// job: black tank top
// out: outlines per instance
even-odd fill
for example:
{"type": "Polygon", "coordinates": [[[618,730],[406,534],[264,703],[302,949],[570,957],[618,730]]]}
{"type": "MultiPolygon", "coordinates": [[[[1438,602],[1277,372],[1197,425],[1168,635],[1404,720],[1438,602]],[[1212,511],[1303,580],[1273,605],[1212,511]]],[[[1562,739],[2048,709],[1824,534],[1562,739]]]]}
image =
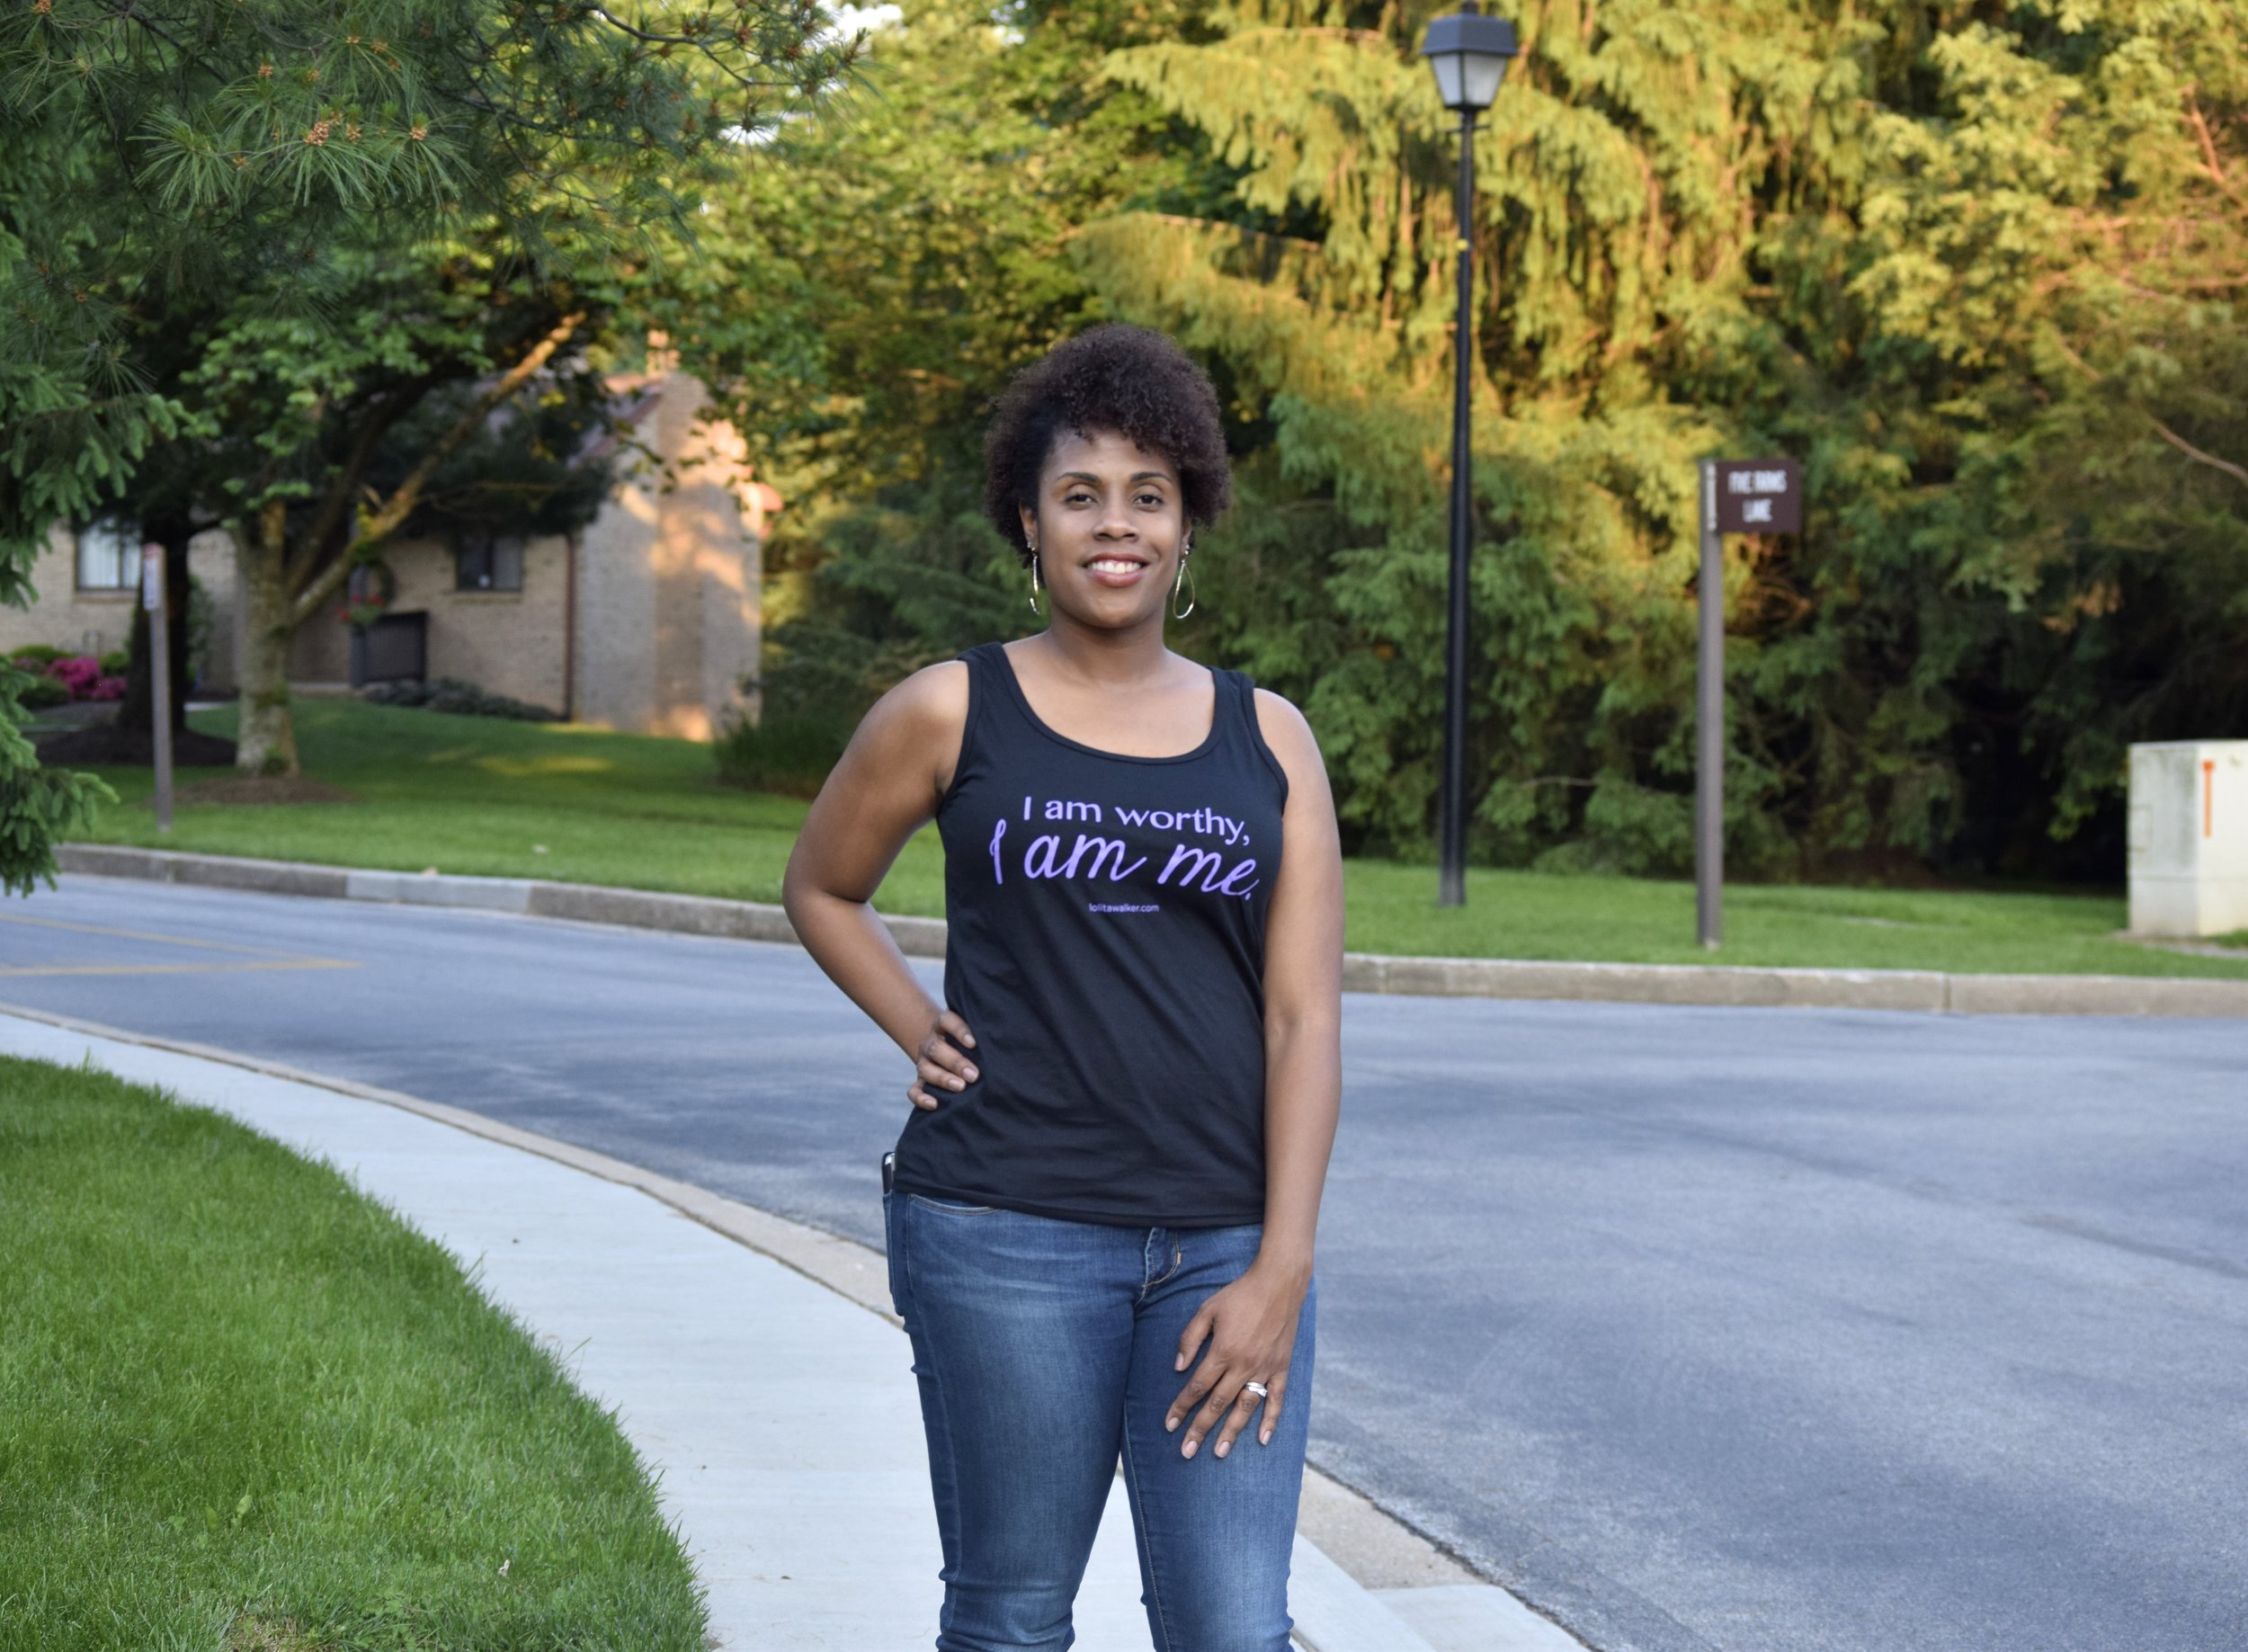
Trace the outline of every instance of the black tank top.
{"type": "Polygon", "coordinates": [[[979,1080],[909,1118],[896,1152],[895,1185],[908,1192],[1070,1219],[1131,1226],[1210,1227],[1262,1221],[1264,1205],[1262,969],[1265,921],[1280,861],[1286,777],[1258,729],[1252,683],[1238,672],[1218,672],[1212,728],[1200,746],[1177,756],[1147,758],[1104,753],[1059,736],[1034,714],[999,643],[968,651],[969,703],[957,771],[936,812],[947,864],[946,1001],[974,1031],[979,1080]]]}

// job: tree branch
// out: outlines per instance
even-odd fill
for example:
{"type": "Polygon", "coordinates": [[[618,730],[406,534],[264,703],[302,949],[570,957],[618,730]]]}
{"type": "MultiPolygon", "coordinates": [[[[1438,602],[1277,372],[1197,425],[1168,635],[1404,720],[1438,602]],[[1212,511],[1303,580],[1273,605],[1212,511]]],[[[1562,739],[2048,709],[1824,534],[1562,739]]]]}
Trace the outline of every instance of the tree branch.
{"type": "Polygon", "coordinates": [[[427,371],[401,386],[397,393],[382,398],[367,410],[366,416],[339,470],[327,489],[302,538],[300,550],[291,560],[286,576],[291,590],[320,562],[324,549],[347,524],[354,496],[361,491],[360,480],[384,436],[438,381],[439,375],[427,371]]]}
{"type": "Polygon", "coordinates": [[[2210,129],[2199,106],[2198,99],[2189,92],[2187,99],[2187,117],[2196,134],[2203,155],[2206,171],[2219,191],[2236,206],[2248,210],[2248,203],[2227,178],[2210,129]]]}
{"type": "MultiPolygon", "coordinates": [[[[351,549],[386,540],[406,522],[436,470],[477,431],[494,410],[517,392],[575,333],[587,315],[582,308],[565,316],[461,415],[452,426],[430,447],[415,468],[386,500],[362,519],[351,549]]],[[[302,624],[315,615],[345,579],[355,558],[348,551],[324,569],[291,603],[293,622],[302,624]]]]}
{"type": "Polygon", "coordinates": [[[2159,419],[2150,415],[2150,420],[2157,433],[2164,441],[2195,462],[2220,470],[2248,487],[2248,468],[2217,457],[2195,447],[2159,419]]]}

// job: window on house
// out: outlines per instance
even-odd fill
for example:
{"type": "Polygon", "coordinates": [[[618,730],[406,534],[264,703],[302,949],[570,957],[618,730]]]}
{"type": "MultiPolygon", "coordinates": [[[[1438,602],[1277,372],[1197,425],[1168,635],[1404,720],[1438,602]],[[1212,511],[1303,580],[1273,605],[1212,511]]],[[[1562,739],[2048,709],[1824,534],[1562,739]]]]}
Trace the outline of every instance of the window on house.
{"type": "Polygon", "coordinates": [[[135,589],[139,584],[142,539],[138,523],[112,519],[81,526],[76,534],[76,586],[83,590],[135,589]]]}
{"type": "Polygon", "coordinates": [[[455,546],[457,590],[520,592],[523,586],[524,540],[515,536],[495,536],[463,540],[455,546]]]}

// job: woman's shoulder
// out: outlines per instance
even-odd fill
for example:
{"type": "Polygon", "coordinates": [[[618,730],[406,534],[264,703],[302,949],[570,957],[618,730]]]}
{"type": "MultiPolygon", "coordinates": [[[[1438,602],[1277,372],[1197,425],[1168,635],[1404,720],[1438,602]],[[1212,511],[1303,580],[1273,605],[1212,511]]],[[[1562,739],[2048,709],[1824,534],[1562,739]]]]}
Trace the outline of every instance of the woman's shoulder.
{"type": "Polygon", "coordinates": [[[885,728],[917,737],[931,737],[949,733],[956,739],[965,725],[969,701],[969,667],[962,659],[936,662],[912,674],[884,694],[869,715],[870,721],[879,719],[885,728]]]}
{"type": "Polygon", "coordinates": [[[1331,815],[1332,806],[1324,758],[1308,720],[1294,703],[1280,694],[1259,687],[1253,692],[1258,733],[1271,759],[1280,771],[1288,799],[1321,799],[1321,806],[1331,815]]]}
{"type": "Polygon", "coordinates": [[[1253,692],[1259,732],[1284,762],[1290,752],[1316,758],[1318,752],[1316,739],[1304,714],[1291,701],[1275,692],[1260,686],[1253,692]]]}

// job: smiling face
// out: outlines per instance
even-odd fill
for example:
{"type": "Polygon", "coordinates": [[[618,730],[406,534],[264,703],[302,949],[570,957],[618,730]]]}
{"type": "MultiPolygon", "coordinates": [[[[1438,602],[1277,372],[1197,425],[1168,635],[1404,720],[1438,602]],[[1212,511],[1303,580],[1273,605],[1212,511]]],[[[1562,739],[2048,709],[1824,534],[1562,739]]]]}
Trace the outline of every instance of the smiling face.
{"type": "Polygon", "coordinates": [[[1111,432],[1085,435],[1066,430],[1056,439],[1041,470],[1037,505],[1021,508],[1025,539],[1038,549],[1039,575],[1057,613],[1104,630],[1161,621],[1176,573],[1186,527],[1182,491],[1175,468],[1111,432]]]}

